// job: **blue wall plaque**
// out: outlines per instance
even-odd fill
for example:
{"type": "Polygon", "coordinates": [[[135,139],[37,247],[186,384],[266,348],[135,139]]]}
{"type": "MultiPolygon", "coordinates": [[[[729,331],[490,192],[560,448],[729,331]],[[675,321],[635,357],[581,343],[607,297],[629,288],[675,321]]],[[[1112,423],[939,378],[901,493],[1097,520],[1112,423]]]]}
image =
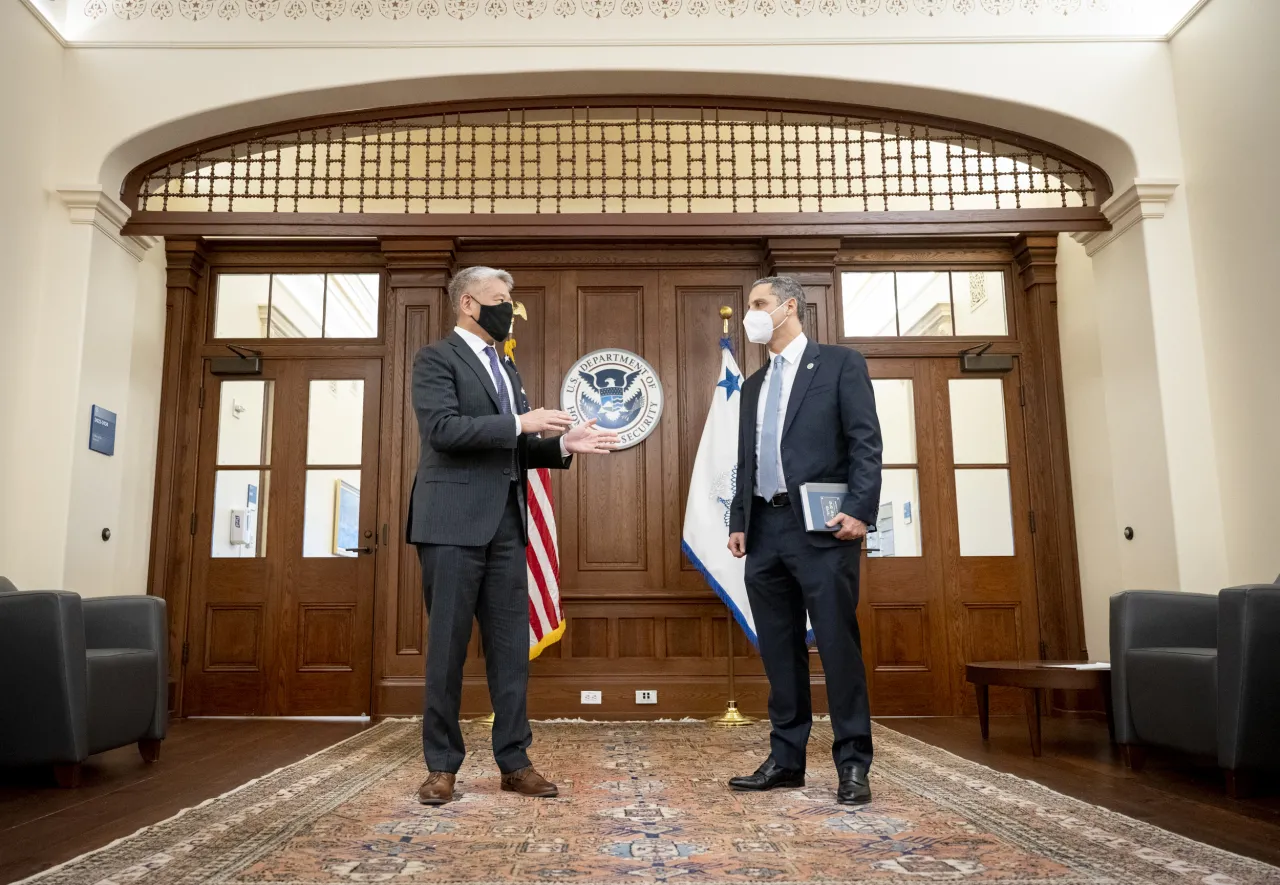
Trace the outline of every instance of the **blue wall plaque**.
{"type": "Polygon", "coordinates": [[[114,448],[117,417],[116,413],[95,405],[91,409],[91,423],[89,443],[89,449],[110,456],[114,455],[114,448]]]}

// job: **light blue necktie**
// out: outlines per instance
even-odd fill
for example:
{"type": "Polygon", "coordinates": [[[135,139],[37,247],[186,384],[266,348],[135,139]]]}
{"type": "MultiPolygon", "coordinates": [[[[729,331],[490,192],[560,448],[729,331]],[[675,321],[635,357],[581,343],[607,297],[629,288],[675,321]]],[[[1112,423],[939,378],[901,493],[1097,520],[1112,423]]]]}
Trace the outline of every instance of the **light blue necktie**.
{"type": "Polygon", "coordinates": [[[778,452],[778,415],[781,398],[783,363],[782,355],[777,355],[774,359],[766,401],[761,433],[759,475],[760,480],[759,484],[762,496],[767,499],[783,489],[777,464],[778,452]]]}
{"type": "Polygon", "coordinates": [[[488,346],[484,348],[489,360],[493,379],[498,396],[500,414],[511,414],[511,406],[505,381],[505,372],[501,369],[494,346],[488,346]]]}

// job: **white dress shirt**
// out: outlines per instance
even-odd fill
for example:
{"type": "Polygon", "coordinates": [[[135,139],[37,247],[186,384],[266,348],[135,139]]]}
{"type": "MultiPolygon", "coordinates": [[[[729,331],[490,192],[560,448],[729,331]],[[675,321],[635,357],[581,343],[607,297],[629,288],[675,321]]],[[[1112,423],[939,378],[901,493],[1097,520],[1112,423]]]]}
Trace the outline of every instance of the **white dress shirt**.
{"type": "Polygon", "coordinates": [[[806,335],[801,333],[779,354],[769,353],[770,362],[766,371],[758,400],[755,435],[755,446],[757,470],[755,494],[766,499],[772,498],[777,493],[786,491],[786,487],[781,455],[781,444],[787,406],[799,365],[808,343],[806,335]],[[767,401],[774,368],[774,361],[778,355],[783,359],[781,388],[777,414],[778,448],[771,453],[761,453],[761,439],[767,401]],[[760,470],[758,466],[764,456],[775,458],[779,480],[783,483],[781,488],[772,490],[761,489],[759,485],[760,470]]]}
{"type": "MultiPolygon", "coordinates": [[[[485,369],[485,375],[490,381],[492,390],[497,394],[497,386],[492,373],[492,369],[486,349],[493,347],[497,353],[497,344],[491,345],[473,333],[459,326],[455,326],[454,330],[468,345],[475,353],[485,369]]],[[[515,421],[517,436],[523,433],[512,378],[504,373],[504,382],[511,413],[515,421]]],[[[562,457],[566,457],[568,453],[562,435],[560,443],[560,449],[562,457]]],[[[498,361],[500,366],[506,358],[503,354],[498,353],[498,361]]]]}

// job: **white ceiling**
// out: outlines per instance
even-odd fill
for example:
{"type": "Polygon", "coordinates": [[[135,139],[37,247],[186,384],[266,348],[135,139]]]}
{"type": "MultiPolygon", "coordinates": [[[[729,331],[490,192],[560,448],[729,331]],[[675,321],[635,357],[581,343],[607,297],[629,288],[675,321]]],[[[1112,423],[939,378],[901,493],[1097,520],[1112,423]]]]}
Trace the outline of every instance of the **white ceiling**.
{"type": "Polygon", "coordinates": [[[600,43],[724,44],[849,43],[894,41],[973,42],[1000,40],[1165,40],[1207,0],[22,0],[69,45],[390,45],[600,43]]]}

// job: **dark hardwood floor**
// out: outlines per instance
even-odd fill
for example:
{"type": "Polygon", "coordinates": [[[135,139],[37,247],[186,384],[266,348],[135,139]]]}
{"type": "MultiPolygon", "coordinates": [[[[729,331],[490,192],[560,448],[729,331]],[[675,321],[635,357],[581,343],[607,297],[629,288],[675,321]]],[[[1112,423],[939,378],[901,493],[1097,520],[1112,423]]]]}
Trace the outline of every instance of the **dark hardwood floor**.
{"type": "Polygon", "coordinates": [[[880,724],[989,767],[1040,783],[1054,790],[1205,843],[1280,866],[1280,778],[1260,782],[1254,797],[1237,801],[1227,798],[1223,775],[1217,767],[1178,754],[1149,749],[1145,768],[1136,774],[1122,765],[1118,748],[1110,744],[1105,723],[1091,719],[1059,717],[1043,719],[1043,756],[1031,756],[1026,719],[1022,716],[991,717],[989,742],[983,743],[976,719],[960,717],[881,719],[880,724]]]}
{"type": "Polygon", "coordinates": [[[274,720],[176,720],[162,746],[160,761],[151,765],[144,763],[134,745],[93,756],[84,764],[82,785],[77,789],[58,789],[49,770],[0,770],[0,884],[15,881],[99,847],[237,787],[250,780],[305,757],[358,732],[365,725],[355,722],[313,722],[274,720]]]}
{"type": "MultiPolygon", "coordinates": [[[[287,721],[183,720],[174,723],[158,764],[146,766],[133,746],[96,756],[85,766],[83,786],[75,790],[58,789],[46,771],[0,771],[0,883],[11,882],[101,846],[319,750],[359,731],[361,724],[287,721]]],[[[1142,774],[1124,769],[1101,721],[1057,718],[1044,720],[1044,756],[1032,758],[1023,717],[992,717],[990,742],[982,742],[975,718],[883,719],[884,725],[973,760],[1212,845],[1280,865],[1280,783],[1266,783],[1261,797],[1234,802],[1226,797],[1220,772],[1176,756],[1152,752],[1142,774]]]]}

